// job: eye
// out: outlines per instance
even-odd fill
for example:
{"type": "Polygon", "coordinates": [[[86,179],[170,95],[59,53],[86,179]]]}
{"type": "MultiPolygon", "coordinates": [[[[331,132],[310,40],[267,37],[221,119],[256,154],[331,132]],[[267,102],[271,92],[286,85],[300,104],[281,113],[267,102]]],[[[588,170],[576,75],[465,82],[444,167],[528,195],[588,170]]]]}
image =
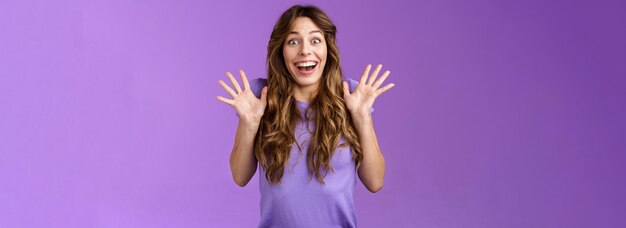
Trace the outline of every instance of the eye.
{"type": "Polygon", "coordinates": [[[288,45],[293,45],[291,46],[296,45],[300,43],[296,40],[298,39],[293,39],[288,41],[288,45]]]}
{"type": "Polygon", "coordinates": [[[319,39],[315,39],[311,42],[314,44],[320,44],[321,42],[321,40],[319,39]]]}

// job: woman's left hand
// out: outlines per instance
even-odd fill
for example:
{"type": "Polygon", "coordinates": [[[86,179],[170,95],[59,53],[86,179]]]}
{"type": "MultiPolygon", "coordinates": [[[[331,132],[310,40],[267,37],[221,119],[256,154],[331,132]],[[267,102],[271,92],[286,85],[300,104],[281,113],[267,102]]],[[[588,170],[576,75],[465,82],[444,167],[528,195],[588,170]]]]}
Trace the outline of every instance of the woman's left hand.
{"type": "Polygon", "coordinates": [[[377,79],[377,77],[383,65],[379,64],[374,70],[370,77],[369,74],[372,65],[367,65],[359,82],[359,83],[352,93],[349,92],[349,87],[347,82],[343,82],[344,99],[348,109],[353,117],[360,118],[369,116],[371,109],[376,98],[394,86],[394,84],[390,83],[381,88],[379,88],[390,73],[390,71],[385,71],[381,77],[377,79]]]}

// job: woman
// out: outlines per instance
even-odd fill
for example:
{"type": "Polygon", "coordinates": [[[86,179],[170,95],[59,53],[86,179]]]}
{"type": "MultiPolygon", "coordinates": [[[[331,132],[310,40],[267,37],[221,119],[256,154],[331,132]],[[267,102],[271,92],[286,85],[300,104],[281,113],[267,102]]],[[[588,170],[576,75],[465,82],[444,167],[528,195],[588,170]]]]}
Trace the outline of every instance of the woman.
{"type": "Polygon", "coordinates": [[[371,115],[372,105],[377,97],[395,85],[391,83],[381,87],[390,72],[386,71],[378,78],[382,65],[377,66],[370,75],[371,65],[367,66],[359,82],[349,79],[343,82],[339,52],[335,41],[336,28],[325,13],[316,7],[295,5],[284,12],[274,27],[268,45],[267,61],[268,79],[257,79],[249,82],[244,72],[240,70],[243,89],[229,71],[227,75],[233,87],[219,79],[219,83],[233,99],[218,96],[217,99],[235,108],[239,119],[235,142],[230,159],[230,165],[234,181],[241,187],[246,186],[260,165],[261,217],[258,227],[356,227],[356,221],[353,200],[356,171],[361,181],[370,192],[377,192],[382,188],[385,169],[385,162],[377,142],[371,115]]]}

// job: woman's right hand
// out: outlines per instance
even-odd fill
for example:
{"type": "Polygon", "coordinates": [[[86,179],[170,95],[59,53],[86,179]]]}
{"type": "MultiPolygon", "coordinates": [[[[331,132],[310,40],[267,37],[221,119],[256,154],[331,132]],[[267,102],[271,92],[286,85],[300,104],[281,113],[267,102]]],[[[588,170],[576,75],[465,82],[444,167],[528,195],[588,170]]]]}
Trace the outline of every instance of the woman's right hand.
{"type": "Polygon", "coordinates": [[[244,86],[243,90],[230,72],[225,72],[233,85],[234,89],[221,80],[217,81],[224,90],[231,95],[232,99],[228,99],[221,96],[217,96],[218,100],[234,107],[240,119],[252,123],[259,123],[266,107],[267,103],[266,99],[267,87],[262,88],[261,98],[259,99],[253,94],[246,76],[244,70],[239,70],[242,80],[244,86]]]}

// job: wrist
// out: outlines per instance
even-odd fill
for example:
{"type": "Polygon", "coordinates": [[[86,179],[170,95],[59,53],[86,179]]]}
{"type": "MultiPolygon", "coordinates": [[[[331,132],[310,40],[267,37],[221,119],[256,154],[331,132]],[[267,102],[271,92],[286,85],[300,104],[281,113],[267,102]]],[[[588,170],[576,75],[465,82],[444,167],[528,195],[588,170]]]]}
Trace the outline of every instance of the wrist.
{"type": "Polygon", "coordinates": [[[367,124],[371,123],[372,119],[372,116],[369,114],[371,113],[363,113],[359,114],[354,114],[352,115],[353,123],[357,129],[363,129],[367,124]]]}
{"type": "Polygon", "coordinates": [[[257,130],[259,128],[260,124],[260,118],[250,117],[241,117],[243,118],[239,118],[239,124],[247,129],[253,130],[257,130]]]}

